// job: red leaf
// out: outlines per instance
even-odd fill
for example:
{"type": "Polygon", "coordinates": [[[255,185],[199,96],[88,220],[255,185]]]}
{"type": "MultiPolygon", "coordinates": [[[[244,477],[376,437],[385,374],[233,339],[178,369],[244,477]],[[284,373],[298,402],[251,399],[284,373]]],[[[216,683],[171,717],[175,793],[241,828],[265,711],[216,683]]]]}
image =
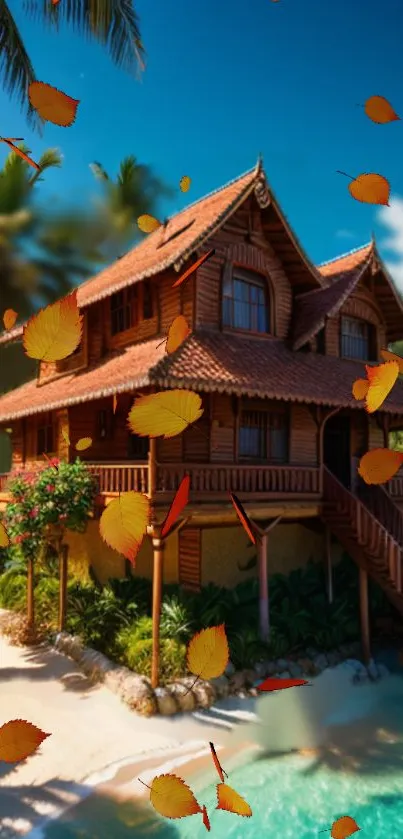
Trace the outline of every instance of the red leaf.
{"type": "Polygon", "coordinates": [[[256,544],[256,537],[253,531],[253,526],[248,517],[242,505],[237,496],[230,492],[230,497],[235,509],[238,516],[247,534],[251,540],[253,544],[256,544]]]}
{"type": "Polygon", "coordinates": [[[217,756],[213,742],[209,742],[210,747],[214,764],[220,778],[221,782],[224,782],[224,776],[225,774],[228,778],[227,774],[222,768],[217,756]]]}
{"type": "Polygon", "coordinates": [[[180,484],[162,527],[161,533],[161,537],[165,537],[171,529],[179,516],[188,503],[189,497],[190,479],[190,475],[185,475],[180,484]]]}
{"type": "Polygon", "coordinates": [[[212,249],[201,256],[197,261],[193,264],[173,283],[172,288],[174,288],[180,285],[187,280],[190,275],[200,267],[206,261],[215,254],[215,249],[212,249]]]}
{"type": "Polygon", "coordinates": [[[268,692],[281,690],[299,686],[309,685],[310,683],[308,681],[301,679],[295,679],[267,678],[264,682],[257,686],[257,690],[268,692]]]}
{"type": "Polygon", "coordinates": [[[208,831],[210,831],[210,823],[206,807],[204,804],[202,808],[203,819],[203,823],[207,830],[208,831]]]}

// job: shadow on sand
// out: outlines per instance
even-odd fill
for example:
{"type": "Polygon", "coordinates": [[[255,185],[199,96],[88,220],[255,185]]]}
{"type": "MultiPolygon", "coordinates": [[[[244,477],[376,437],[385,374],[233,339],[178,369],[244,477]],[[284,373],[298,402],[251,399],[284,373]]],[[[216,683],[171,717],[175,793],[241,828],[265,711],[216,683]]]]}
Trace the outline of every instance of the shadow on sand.
{"type": "Polygon", "coordinates": [[[23,668],[13,667],[2,667],[0,672],[1,682],[17,679],[39,680],[58,679],[65,689],[80,692],[84,691],[89,694],[95,687],[75,663],[65,656],[58,654],[46,645],[35,647],[25,648],[22,653],[23,659],[29,666],[23,668]]]}

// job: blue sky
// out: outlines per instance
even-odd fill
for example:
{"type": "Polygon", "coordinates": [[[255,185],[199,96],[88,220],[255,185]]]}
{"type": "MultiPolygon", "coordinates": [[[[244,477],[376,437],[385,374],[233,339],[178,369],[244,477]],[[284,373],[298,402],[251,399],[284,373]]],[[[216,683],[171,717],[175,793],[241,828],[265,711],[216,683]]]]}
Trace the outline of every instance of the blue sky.
{"type": "MultiPolygon", "coordinates": [[[[147,69],[140,82],[114,67],[103,49],[76,36],[68,29],[55,33],[25,17],[20,0],[9,0],[32,58],[38,78],[81,100],[76,123],[68,130],[47,124],[42,138],[31,134],[18,107],[0,89],[1,134],[8,136],[24,136],[36,158],[48,146],[58,146],[65,156],[62,170],[48,173],[40,188],[44,200],[86,200],[95,189],[88,163],[98,159],[112,175],[123,157],[133,152],[141,162],[150,163],[167,182],[175,186],[184,173],[192,176],[192,188],[186,197],[179,193],[160,209],[163,214],[170,214],[253,166],[261,151],[270,185],[309,256],[318,263],[367,242],[373,229],[381,245],[387,238],[393,249],[383,251],[385,257],[403,257],[403,121],[380,126],[371,123],[358,105],[375,93],[385,96],[403,118],[403,54],[401,43],[403,28],[403,2],[397,0],[288,0],[152,0],[138,0],[143,42],[148,54],[147,69]],[[379,172],[392,182],[392,206],[383,210],[355,202],[348,193],[348,180],[335,173],[338,168],[354,176],[367,171],[379,172]]],[[[403,268],[398,266],[396,275],[403,288],[403,268]]],[[[0,149],[0,164],[7,151],[0,149]]]]}

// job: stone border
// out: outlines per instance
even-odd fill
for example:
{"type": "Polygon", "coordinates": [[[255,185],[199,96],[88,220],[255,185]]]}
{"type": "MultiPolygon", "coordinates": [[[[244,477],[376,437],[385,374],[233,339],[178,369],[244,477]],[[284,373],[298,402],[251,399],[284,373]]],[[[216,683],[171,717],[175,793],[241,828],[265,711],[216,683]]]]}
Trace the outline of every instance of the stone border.
{"type": "Polygon", "coordinates": [[[265,678],[272,676],[283,678],[304,678],[311,679],[330,667],[341,666],[348,671],[354,684],[376,681],[389,675],[388,668],[372,659],[367,668],[357,657],[357,644],[343,645],[338,650],[324,654],[309,647],[304,657],[271,661],[262,661],[255,664],[253,669],[238,671],[229,663],[223,676],[209,681],[199,681],[193,686],[194,677],[185,677],[165,686],[153,690],[149,679],[113,662],[100,652],[84,646],[79,637],[63,632],[57,635],[54,642],[54,649],[74,660],[93,684],[102,683],[132,709],[144,716],[162,715],[169,716],[182,712],[191,712],[197,709],[208,709],[217,700],[233,695],[243,698],[260,696],[256,686],[265,678]]]}

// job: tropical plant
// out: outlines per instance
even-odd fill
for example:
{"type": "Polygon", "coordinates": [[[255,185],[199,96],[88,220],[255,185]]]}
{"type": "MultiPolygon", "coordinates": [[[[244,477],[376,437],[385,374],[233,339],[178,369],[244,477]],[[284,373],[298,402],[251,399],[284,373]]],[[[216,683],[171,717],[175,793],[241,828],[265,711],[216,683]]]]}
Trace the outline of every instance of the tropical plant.
{"type": "MultiPolygon", "coordinates": [[[[106,47],[114,63],[130,72],[143,67],[144,50],[140,38],[139,24],[132,0],[63,0],[59,4],[38,0],[25,0],[23,4],[24,12],[55,28],[59,27],[60,23],[66,23],[85,37],[99,42],[106,47]]],[[[35,80],[35,72],[18,25],[6,0],[0,0],[0,47],[2,55],[2,72],[4,89],[11,95],[16,95],[22,107],[26,108],[28,120],[37,129],[41,123],[30,107],[27,94],[28,85],[35,80]]]]}
{"type": "MultiPolygon", "coordinates": [[[[122,663],[139,673],[149,677],[151,673],[152,647],[152,619],[147,616],[141,616],[136,622],[120,631],[116,637],[116,655],[122,663]]],[[[186,645],[177,639],[161,634],[160,643],[160,666],[162,681],[166,682],[186,674],[186,645]]]]}

